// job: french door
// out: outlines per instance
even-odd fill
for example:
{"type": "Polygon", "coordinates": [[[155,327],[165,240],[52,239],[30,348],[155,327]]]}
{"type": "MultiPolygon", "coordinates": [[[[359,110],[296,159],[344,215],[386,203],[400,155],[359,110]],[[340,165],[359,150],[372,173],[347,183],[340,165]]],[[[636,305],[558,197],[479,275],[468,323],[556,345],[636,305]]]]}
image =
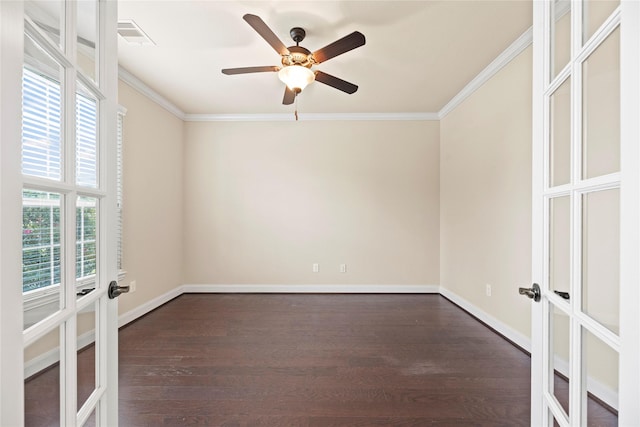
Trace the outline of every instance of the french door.
{"type": "Polygon", "coordinates": [[[640,195],[639,104],[640,3],[633,1],[586,1],[551,0],[534,2],[533,207],[533,279],[541,290],[531,289],[528,295],[540,300],[532,304],[532,426],[571,426],[596,425],[589,415],[590,397],[596,397],[619,412],[619,425],[640,425],[639,278],[640,252],[638,199],[640,195]]]}
{"type": "Polygon", "coordinates": [[[116,1],[98,0],[0,1],[2,42],[0,46],[1,130],[2,145],[0,182],[2,254],[0,314],[2,318],[0,357],[1,396],[0,425],[21,425],[34,422],[67,426],[86,425],[117,425],[117,302],[109,298],[108,285],[117,278],[115,225],[117,101],[116,1]],[[27,386],[26,379],[54,366],[55,377],[47,387],[34,390],[27,386]],[[27,410],[37,418],[25,418],[27,410]]]}

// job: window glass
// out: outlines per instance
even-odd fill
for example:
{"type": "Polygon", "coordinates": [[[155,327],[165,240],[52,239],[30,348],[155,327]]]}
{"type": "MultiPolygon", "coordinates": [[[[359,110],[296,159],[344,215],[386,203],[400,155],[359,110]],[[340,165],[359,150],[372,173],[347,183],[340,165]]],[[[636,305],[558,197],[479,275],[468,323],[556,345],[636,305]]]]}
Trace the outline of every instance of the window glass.
{"type": "Polygon", "coordinates": [[[81,71],[92,80],[97,81],[96,74],[98,67],[97,61],[96,42],[98,35],[98,5],[96,0],[81,0],[77,2],[77,45],[78,53],[77,60],[81,71]]]}
{"type": "Polygon", "coordinates": [[[583,29],[584,33],[583,38],[583,44],[587,41],[605,21],[620,4],[620,0],[588,0],[583,2],[583,29]]]}
{"type": "Polygon", "coordinates": [[[97,174],[97,143],[98,139],[97,130],[97,125],[98,103],[95,97],[82,85],[78,83],[78,92],[76,96],[76,181],[77,185],[87,187],[96,188],[98,183],[97,174]]]}
{"type": "Polygon", "coordinates": [[[60,283],[61,277],[60,259],[61,241],[61,194],[24,190],[23,196],[23,292],[45,287],[60,283]]]}
{"type": "Polygon", "coordinates": [[[620,27],[611,33],[608,37],[582,64],[583,81],[583,117],[582,128],[583,168],[582,177],[586,179],[620,171],[620,27]]]}
{"type": "Polygon", "coordinates": [[[54,360],[60,360],[61,353],[60,348],[60,340],[61,332],[59,328],[55,328],[24,349],[24,370],[25,374],[24,387],[24,401],[25,413],[24,426],[53,426],[60,425],[60,385],[61,381],[59,364],[52,365],[50,369],[42,370],[43,354],[54,360]]]}
{"type": "Polygon", "coordinates": [[[43,51],[38,48],[30,38],[25,37],[25,65],[23,69],[22,90],[23,95],[22,114],[22,174],[54,180],[60,180],[62,176],[62,156],[61,143],[62,139],[61,110],[62,109],[60,79],[62,67],[43,51]]]}
{"type": "Polygon", "coordinates": [[[552,68],[551,81],[555,78],[569,62],[571,55],[571,17],[572,11],[570,0],[554,0],[551,4],[551,11],[553,18],[551,23],[552,29],[551,37],[552,61],[552,68]]]}
{"type": "Polygon", "coordinates": [[[549,108],[550,112],[550,129],[549,170],[550,176],[549,178],[551,187],[567,184],[571,181],[571,123],[570,119],[571,111],[571,78],[569,78],[551,95],[549,108]]]}
{"type": "Polygon", "coordinates": [[[76,207],[76,278],[81,279],[91,277],[95,280],[97,255],[96,249],[97,237],[97,215],[97,199],[88,197],[78,197],[76,207]]]}
{"type": "Polygon", "coordinates": [[[64,12],[65,2],[61,0],[25,0],[24,5],[26,15],[53,41],[62,49],[64,46],[64,41],[61,37],[61,34],[64,34],[64,12]]]}
{"type": "Polygon", "coordinates": [[[615,333],[619,333],[620,317],[620,188],[598,191],[586,193],[582,197],[582,308],[583,312],[615,333]]]}
{"type": "Polygon", "coordinates": [[[117,129],[117,195],[116,193],[117,201],[117,267],[119,271],[123,271],[123,187],[123,147],[124,125],[124,112],[118,112],[117,129]]]}

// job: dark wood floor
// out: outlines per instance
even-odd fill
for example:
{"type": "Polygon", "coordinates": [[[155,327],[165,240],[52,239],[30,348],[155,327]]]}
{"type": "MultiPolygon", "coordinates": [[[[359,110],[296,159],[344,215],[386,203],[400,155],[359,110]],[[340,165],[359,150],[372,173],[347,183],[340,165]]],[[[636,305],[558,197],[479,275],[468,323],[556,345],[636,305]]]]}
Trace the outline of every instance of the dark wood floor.
{"type": "MultiPolygon", "coordinates": [[[[120,330],[120,426],[192,425],[250,426],[372,426],[477,425],[506,426],[529,425],[530,395],[530,357],[439,295],[286,295],[186,294],[120,330]]],[[[51,384],[57,370],[52,369],[26,383],[27,409],[34,409],[34,399],[44,402],[43,390],[56,393],[51,384]]],[[[592,403],[588,417],[594,425],[617,425],[615,415],[592,403]]],[[[55,425],[55,417],[46,419],[27,415],[28,425],[55,425]]],[[[36,407],[34,413],[46,412],[36,407]]]]}

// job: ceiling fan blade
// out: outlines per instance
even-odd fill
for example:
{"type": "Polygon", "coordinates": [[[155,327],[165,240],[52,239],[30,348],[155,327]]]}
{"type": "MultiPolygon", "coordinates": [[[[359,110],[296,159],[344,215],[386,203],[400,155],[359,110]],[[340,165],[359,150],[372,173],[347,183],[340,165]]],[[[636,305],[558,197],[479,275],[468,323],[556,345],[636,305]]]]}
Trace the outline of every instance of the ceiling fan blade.
{"type": "Polygon", "coordinates": [[[237,68],[221,69],[222,73],[227,75],[244,74],[250,73],[269,72],[276,72],[280,70],[280,67],[274,66],[257,66],[255,67],[245,67],[237,68]]]}
{"type": "Polygon", "coordinates": [[[342,91],[351,94],[355,93],[358,89],[358,86],[349,82],[328,74],[321,71],[315,71],[315,80],[342,91]]]}
{"type": "Polygon", "coordinates": [[[282,56],[290,54],[289,50],[260,17],[255,15],[249,14],[244,14],[243,19],[262,37],[282,56]]]}
{"type": "Polygon", "coordinates": [[[291,105],[295,101],[295,97],[296,95],[294,91],[288,88],[290,87],[286,86],[285,87],[285,91],[283,99],[283,105],[291,105]]]}
{"type": "Polygon", "coordinates": [[[320,49],[313,53],[316,63],[321,63],[349,51],[364,45],[366,41],[365,36],[361,33],[356,31],[320,49]]]}

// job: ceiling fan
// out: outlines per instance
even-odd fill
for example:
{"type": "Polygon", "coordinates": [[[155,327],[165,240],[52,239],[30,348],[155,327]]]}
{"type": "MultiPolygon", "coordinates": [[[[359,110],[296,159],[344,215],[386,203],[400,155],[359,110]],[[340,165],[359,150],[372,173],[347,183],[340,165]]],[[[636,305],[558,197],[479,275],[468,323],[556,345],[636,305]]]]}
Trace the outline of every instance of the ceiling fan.
{"type": "Polygon", "coordinates": [[[349,94],[354,94],[359,86],[318,70],[312,70],[311,67],[366,44],[364,34],[356,31],[312,53],[312,52],[298,44],[305,38],[306,33],[303,28],[295,27],[290,30],[290,34],[296,45],[287,48],[259,16],[247,14],[242,17],[255,31],[271,45],[281,57],[281,66],[260,66],[222,69],[222,73],[228,75],[265,72],[278,72],[279,77],[286,85],[283,101],[284,105],[292,104],[297,96],[306,86],[314,81],[320,82],[349,94]]]}

